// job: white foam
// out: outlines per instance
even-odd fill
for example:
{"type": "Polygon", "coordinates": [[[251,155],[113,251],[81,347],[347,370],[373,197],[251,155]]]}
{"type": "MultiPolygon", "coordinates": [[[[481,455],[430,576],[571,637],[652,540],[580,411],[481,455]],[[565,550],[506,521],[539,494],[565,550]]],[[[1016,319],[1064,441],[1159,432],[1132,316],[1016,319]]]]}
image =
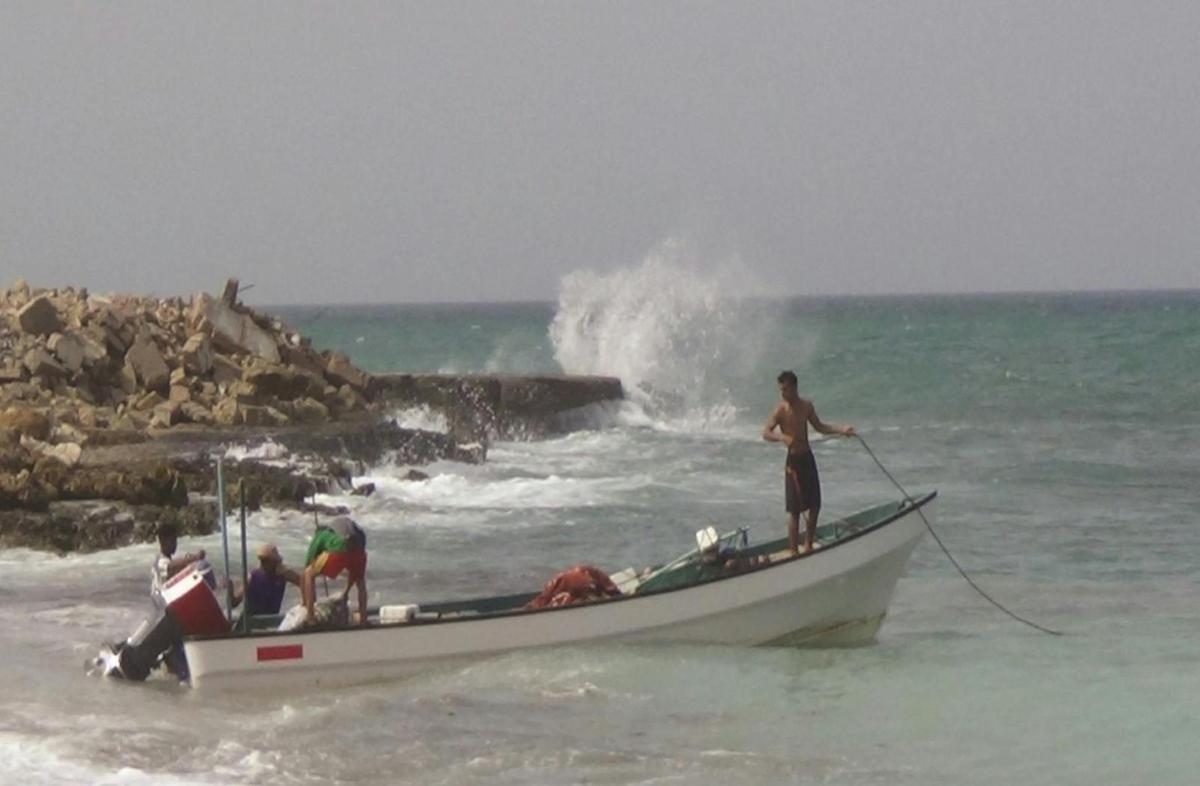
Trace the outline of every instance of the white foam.
{"type": "Polygon", "coordinates": [[[678,427],[691,430],[727,426],[737,414],[727,380],[752,375],[777,317],[776,307],[755,299],[754,279],[740,269],[705,270],[685,243],[668,240],[646,256],[640,265],[603,275],[582,270],[566,276],[561,283],[558,308],[549,330],[556,360],[566,373],[615,375],[623,380],[628,398],[641,407],[651,425],[681,421],[678,427]]]}
{"type": "Polygon", "coordinates": [[[638,476],[617,478],[586,478],[561,476],[492,478],[484,476],[471,476],[444,472],[424,481],[408,481],[395,476],[380,474],[361,478],[376,485],[377,504],[398,501],[409,506],[429,508],[482,509],[535,509],[588,507],[615,500],[625,491],[649,482],[647,478],[638,476]]]}
{"type": "Polygon", "coordinates": [[[264,442],[254,446],[240,445],[232,445],[226,449],[224,456],[227,460],[236,461],[253,459],[276,464],[282,463],[286,464],[290,454],[286,447],[269,439],[264,442]]]}
{"type": "Polygon", "coordinates": [[[186,786],[193,784],[228,783],[229,773],[223,777],[202,780],[162,773],[151,773],[132,767],[121,767],[115,770],[102,769],[73,761],[51,740],[4,732],[0,732],[0,782],[26,785],[78,783],[100,786],[139,786],[143,785],[186,786]]]}
{"type": "Polygon", "coordinates": [[[444,414],[433,409],[426,405],[422,405],[396,410],[391,416],[398,426],[403,428],[444,433],[448,432],[449,427],[444,414]]]}

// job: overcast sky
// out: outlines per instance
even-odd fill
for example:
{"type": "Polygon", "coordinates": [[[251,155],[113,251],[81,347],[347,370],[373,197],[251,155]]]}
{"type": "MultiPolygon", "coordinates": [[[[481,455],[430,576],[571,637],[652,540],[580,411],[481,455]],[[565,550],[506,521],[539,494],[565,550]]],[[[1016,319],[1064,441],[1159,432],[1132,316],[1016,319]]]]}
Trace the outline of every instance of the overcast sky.
{"type": "Polygon", "coordinates": [[[271,303],[554,299],[564,273],[632,266],[665,238],[685,238],[702,267],[736,257],[774,292],[796,294],[1200,287],[1200,2],[613,3],[67,3],[6,1],[0,4],[0,287],[21,274],[33,284],[169,294],[218,289],[229,273],[255,285],[254,300],[271,303]]]}

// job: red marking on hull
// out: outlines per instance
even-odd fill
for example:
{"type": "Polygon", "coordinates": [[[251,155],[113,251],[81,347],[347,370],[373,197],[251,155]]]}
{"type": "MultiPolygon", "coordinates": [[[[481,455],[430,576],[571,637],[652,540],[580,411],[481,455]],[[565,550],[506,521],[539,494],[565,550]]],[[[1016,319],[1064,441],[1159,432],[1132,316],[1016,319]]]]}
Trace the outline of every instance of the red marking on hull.
{"type": "Polygon", "coordinates": [[[257,648],[257,661],[261,662],[266,661],[298,659],[303,659],[303,645],[295,644],[296,645],[261,646],[257,648]]]}

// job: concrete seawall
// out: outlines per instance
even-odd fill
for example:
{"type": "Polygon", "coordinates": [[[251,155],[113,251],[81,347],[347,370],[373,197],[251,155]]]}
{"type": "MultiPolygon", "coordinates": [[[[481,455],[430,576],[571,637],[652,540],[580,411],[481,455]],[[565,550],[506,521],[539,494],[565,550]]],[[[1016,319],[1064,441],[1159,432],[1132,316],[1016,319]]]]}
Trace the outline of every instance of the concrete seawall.
{"type": "Polygon", "coordinates": [[[371,396],[394,406],[426,406],[445,415],[452,436],[461,441],[486,441],[493,438],[506,439],[538,438],[566,432],[578,427],[589,409],[607,403],[620,401],[624,396],[620,380],[614,377],[553,375],[527,376],[507,375],[383,374],[372,377],[371,396]]]}

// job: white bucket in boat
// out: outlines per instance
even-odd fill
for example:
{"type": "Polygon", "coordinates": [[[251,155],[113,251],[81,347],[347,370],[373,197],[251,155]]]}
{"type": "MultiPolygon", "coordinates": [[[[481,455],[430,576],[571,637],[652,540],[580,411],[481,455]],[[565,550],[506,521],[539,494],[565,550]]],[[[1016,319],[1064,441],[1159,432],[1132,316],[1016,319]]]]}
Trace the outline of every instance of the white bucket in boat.
{"type": "Polygon", "coordinates": [[[387,605],[379,607],[379,619],[381,623],[410,622],[419,613],[420,609],[418,604],[398,604],[396,605],[387,605]]]}

